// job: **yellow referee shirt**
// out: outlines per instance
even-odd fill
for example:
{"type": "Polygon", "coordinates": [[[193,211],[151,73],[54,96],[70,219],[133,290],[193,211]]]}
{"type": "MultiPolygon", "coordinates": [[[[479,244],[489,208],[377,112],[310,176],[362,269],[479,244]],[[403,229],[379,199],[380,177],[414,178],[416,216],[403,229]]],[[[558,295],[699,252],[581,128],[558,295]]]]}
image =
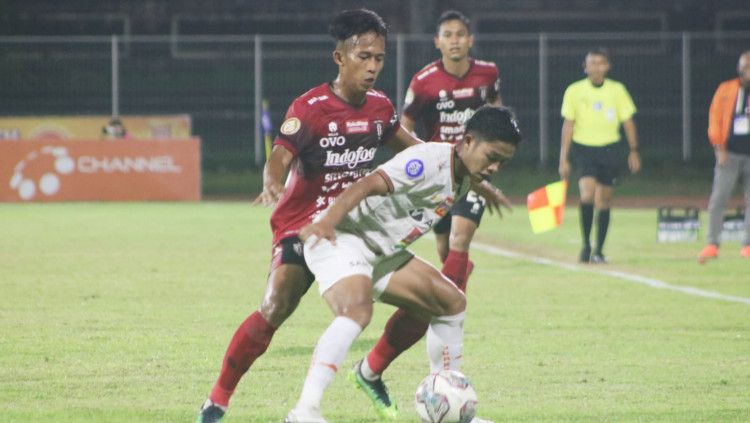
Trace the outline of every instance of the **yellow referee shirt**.
{"type": "Polygon", "coordinates": [[[570,85],[565,91],[561,111],[562,118],[575,121],[573,132],[573,141],[588,146],[602,146],[620,141],[619,127],[621,123],[631,118],[636,111],[636,107],[624,85],[614,80],[606,79],[601,87],[595,87],[587,77],[570,85]]]}

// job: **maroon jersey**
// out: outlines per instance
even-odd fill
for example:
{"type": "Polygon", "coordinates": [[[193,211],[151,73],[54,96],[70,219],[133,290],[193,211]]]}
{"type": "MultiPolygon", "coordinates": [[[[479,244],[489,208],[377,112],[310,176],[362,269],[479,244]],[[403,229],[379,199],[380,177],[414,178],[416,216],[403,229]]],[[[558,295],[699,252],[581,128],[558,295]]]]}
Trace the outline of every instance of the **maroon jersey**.
{"type": "Polygon", "coordinates": [[[285,192],[271,215],[271,223],[274,245],[281,239],[294,235],[322,211],[347,187],[371,171],[377,148],[400,128],[392,103],[383,93],[372,89],[367,92],[365,102],[359,106],[353,106],[335,95],[327,83],[312,89],[295,100],[288,109],[278,137],[274,140],[274,145],[280,145],[289,150],[294,156],[285,192]]]}
{"type": "Polygon", "coordinates": [[[406,95],[403,113],[416,123],[421,122],[428,133],[424,136],[430,140],[455,143],[462,139],[466,122],[474,113],[476,109],[497,99],[499,90],[499,74],[495,63],[471,59],[468,71],[461,79],[445,71],[442,61],[438,60],[426,66],[413,77],[406,95]]]}

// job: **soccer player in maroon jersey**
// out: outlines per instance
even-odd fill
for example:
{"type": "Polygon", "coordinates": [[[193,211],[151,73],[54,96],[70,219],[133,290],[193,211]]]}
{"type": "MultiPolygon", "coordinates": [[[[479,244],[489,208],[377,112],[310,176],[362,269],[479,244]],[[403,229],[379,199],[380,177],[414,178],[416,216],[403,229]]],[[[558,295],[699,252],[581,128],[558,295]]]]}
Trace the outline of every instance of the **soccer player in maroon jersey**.
{"type": "MultiPolygon", "coordinates": [[[[260,308],[251,314],[237,329],[227,348],[220,374],[198,417],[198,422],[218,422],[222,419],[234,390],[241,378],[257,358],[265,352],[275,332],[294,311],[313,281],[313,276],[305,263],[298,232],[329,205],[337,195],[371,170],[376,149],[384,144],[396,151],[421,142],[400,126],[393,106],[386,96],[372,88],[384,64],[386,25],[377,14],[368,10],[360,9],[341,12],[332,21],[329,30],[336,42],[333,58],[338,67],[338,75],[334,81],[316,87],[296,99],[289,108],[270,156],[264,168],[264,188],[257,201],[265,205],[276,205],[270,220],[273,233],[272,263],[265,294],[260,308]],[[284,175],[292,168],[285,185],[284,175]]],[[[487,193],[491,207],[496,207],[499,200],[490,189],[487,193]]]]}
{"type": "MultiPolygon", "coordinates": [[[[495,64],[471,58],[469,54],[474,40],[470,31],[469,20],[460,12],[451,10],[443,13],[438,20],[434,42],[442,57],[426,66],[413,76],[405,100],[405,106],[401,118],[402,127],[413,132],[418,123],[425,128],[426,134],[425,139],[435,142],[457,143],[462,140],[466,123],[478,108],[486,104],[499,105],[503,104],[499,93],[499,73],[495,64]]],[[[397,356],[419,340],[425,333],[429,323],[400,309],[395,312],[386,325],[385,332],[371,352],[354,367],[353,376],[359,386],[370,398],[381,416],[395,418],[396,414],[395,405],[381,386],[380,375],[397,356]],[[377,387],[372,381],[378,381],[377,387]]],[[[436,224],[434,228],[439,256],[443,264],[441,271],[464,292],[472,266],[468,258],[469,246],[485,209],[485,200],[474,191],[470,191],[458,199],[448,214],[436,224]]],[[[501,197],[505,207],[511,208],[507,198],[501,197]]]]}

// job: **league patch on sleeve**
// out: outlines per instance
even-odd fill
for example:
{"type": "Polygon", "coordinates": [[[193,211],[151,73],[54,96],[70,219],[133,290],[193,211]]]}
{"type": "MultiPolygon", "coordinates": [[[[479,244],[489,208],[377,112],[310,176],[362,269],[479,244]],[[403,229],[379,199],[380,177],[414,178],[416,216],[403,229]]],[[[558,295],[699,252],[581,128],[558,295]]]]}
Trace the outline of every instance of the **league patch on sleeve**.
{"type": "Polygon", "coordinates": [[[301,128],[301,123],[299,119],[295,117],[293,117],[284,121],[280,128],[280,133],[287,135],[292,135],[296,133],[301,128]]]}
{"type": "Polygon", "coordinates": [[[418,159],[412,159],[406,163],[405,170],[407,175],[411,178],[416,178],[422,175],[424,171],[424,165],[422,161],[418,159]]]}

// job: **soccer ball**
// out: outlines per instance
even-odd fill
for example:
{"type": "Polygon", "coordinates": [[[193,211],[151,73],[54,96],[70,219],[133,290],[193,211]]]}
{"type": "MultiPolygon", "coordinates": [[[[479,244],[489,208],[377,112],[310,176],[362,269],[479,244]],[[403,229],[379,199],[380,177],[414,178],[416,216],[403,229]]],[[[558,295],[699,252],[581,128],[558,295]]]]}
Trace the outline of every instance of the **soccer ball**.
{"type": "Polygon", "coordinates": [[[443,370],[429,375],[419,384],[416,392],[415,407],[423,423],[468,423],[473,419],[476,413],[477,401],[477,395],[468,378],[458,371],[448,370],[443,370]]]}

